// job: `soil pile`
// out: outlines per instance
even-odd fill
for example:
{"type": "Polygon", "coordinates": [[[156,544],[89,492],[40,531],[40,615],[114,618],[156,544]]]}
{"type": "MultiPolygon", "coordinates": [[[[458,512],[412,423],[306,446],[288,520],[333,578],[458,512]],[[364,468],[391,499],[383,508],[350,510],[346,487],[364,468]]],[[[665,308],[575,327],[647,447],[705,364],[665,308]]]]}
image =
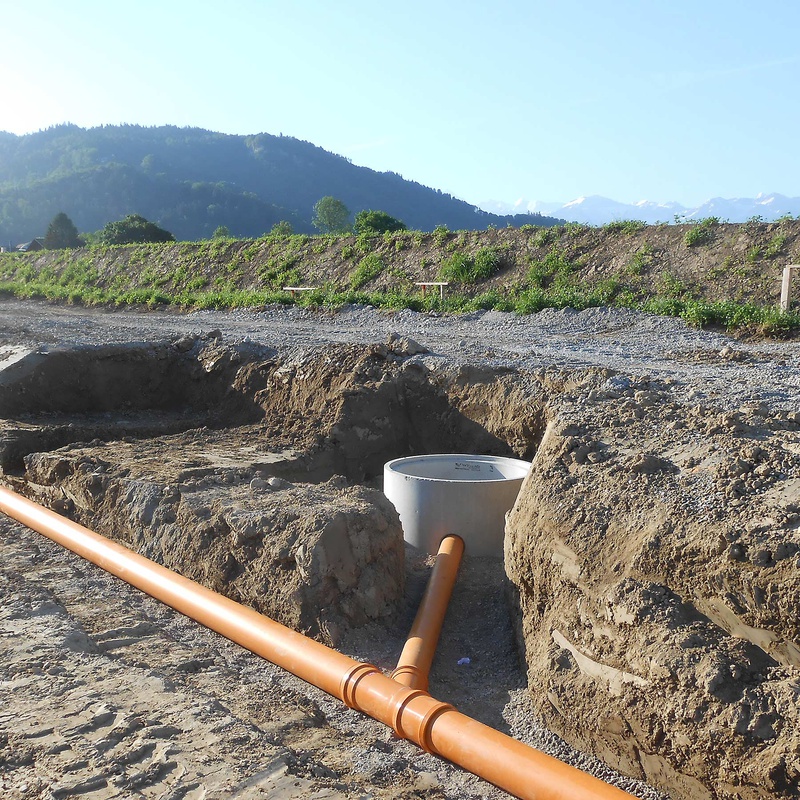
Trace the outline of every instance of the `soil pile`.
{"type": "Polygon", "coordinates": [[[616,375],[599,382],[569,403],[560,402],[507,526],[506,565],[512,584],[530,685],[547,687],[534,695],[537,708],[549,725],[577,746],[596,753],[628,774],[637,775],[683,798],[796,797],[800,783],[800,711],[796,700],[800,689],[800,633],[796,611],[800,603],[800,414],[747,405],[734,412],[676,402],[668,385],[616,375]]]}
{"type": "Polygon", "coordinates": [[[419,293],[418,281],[443,280],[441,270],[454,262],[478,258],[480,253],[490,254],[496,270],[477,281],[447,277],[453,284],[450,289],[471,294],[493,290],[509,291],[544,280],[546,286],[555,276],[592,285],[612,279],[637,296],[692,297],[696,299],[747,301],[764,305],[778,304],[783,266],[800,261],[800,221],[787,219],[771,223],[724,224],[711,220],[698,224],[643,225],[615,223],[599,228],[576,224],[547,228],[528,226],[480,231],[406,231],[376,236],[270,236],[254,240],[217,240],[66,251],[0,255],[0,278],[35,285],[37,274],[56,275],[79,294],[87,289],[117,292],[123,287],[132,293],[128,302],[144,302],[151,292],[157,296],[188,297],[210,291],[263,291],[303,285],[419,293]]]}

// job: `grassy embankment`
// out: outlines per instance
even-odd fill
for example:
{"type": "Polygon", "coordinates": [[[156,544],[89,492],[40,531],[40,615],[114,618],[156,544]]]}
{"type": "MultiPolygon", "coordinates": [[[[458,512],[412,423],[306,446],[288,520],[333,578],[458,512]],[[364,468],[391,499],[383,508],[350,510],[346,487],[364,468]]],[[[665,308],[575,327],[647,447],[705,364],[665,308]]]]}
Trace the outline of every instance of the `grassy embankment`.
{"type": "Polygon", "coordinates": [[[171,244],[106,247],[0,256],[0,292],[16,296],[90,305],[163,305],[185,308],[258,307],[275,303],[335,307],[354,302],[382,308],[461,312],[487,308],[526,314],[546,308],[617,306],[680,317],[698,326],[718,325],[733,330],[771,336],[796,335],[800,330],[800,312],[781,313],[776,309],[782,266],[800,258],[800,221],[786,219],[777,223],[721,224],[713,219],[690,225],[645,226],[636,222],[620,222],[597,228],[576,224],[557,227],[451,232],[441,227],[430,233],[412,231],[371,236],[274,236],[242,241],[226,239],[171,244]],[[435,291],[423,296],[417,281],[447,280],[450,284],[442,300],[435,291]],[[294,298],[283,286],[316,286],[294,298]]]}

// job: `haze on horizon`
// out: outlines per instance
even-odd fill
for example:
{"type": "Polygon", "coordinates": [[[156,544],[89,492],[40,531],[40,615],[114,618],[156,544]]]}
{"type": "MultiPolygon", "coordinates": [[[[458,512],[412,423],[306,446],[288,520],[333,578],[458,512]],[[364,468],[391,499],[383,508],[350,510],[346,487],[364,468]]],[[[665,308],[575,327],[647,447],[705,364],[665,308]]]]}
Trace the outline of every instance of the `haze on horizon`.
{"type": "Polygon", "coordinates": [[[410,0],[399,15],[394,7],[360,1],[331,4],[316,0],[295,4],[241,0],[223,7],[207,2],[141,0],[135,7],[85,0],[66,5],[50,0],[32,0],[3,9],[4,45],[0,53],[0,130],[22,134],[69,122],[85,127],[119,123],[190,126],[233,134],[281,133],[303,139],[376,170],[390,171],[477,204],[490,199],[512,203],[520,197],[561,202],[595,194],[628,203],[644,200],[699,205],[710,197],[754,197],[761,192],[800,196],[800,175],[794,135],[800,116],[794,95],[800,72],[800,6],[768,0],[758,5],[728,2],[643,4],[629,0],[575,0],[566,12],[553,4],[502,0],[490,6],[471,0],[458,4],[410,0]]]}

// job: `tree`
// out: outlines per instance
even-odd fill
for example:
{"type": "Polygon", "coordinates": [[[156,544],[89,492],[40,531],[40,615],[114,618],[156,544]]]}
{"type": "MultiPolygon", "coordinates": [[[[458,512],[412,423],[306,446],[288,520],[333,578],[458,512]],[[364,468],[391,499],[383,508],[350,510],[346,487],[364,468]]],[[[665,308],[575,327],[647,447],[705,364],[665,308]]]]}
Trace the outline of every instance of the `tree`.
{"type": "Polygon", "coordinates": [[[322,232],[333,233],[340,233],[350,230],[349,222],[350,212],[342,201],[330,196],[324,196],[313,207],[314,214],[312,220],[313,225],[322,232]]]}
{"type": "Polygon", "coordinates": [[[81,247],[83,242],[79,235],[76,227],[67,214],[60,212],[53,218],[48,227],[44,240],[44,244],[47,249],[64,249],[81,247]]]}
{"type": "Polygon", "coordinates": [[[270,230],[271,235],[279,237],[284,237],[291,236],[294,232],[292,224],[286,220],[282,220],[275,223],[270,230]]]}
{"type": "Polygon", "coordinates": [[[212,239],[225,239],[230,238],[230,231],[228,227],[224,225],[219,225],[214,231],[212,235],[212,239]]]}
{"type": "Polygon", "coordinates": [[[354,226],[356,233],[379,233],[401,231],[406,230],[407,226],[401,221],[391,216],[385,212],[376,210],[365,210],[358,213],[355,218],[355,222],[354,226]]]}
{"type": "Polygon", "coordinates": [[[166,242],[172,242],[176,240],[172,234],[137,214],[133,214],[125,217],[124,219],[106,224],[99,234],[99,239],[102,244],[109,245],[116,245],[137,243],[166,242]]]}

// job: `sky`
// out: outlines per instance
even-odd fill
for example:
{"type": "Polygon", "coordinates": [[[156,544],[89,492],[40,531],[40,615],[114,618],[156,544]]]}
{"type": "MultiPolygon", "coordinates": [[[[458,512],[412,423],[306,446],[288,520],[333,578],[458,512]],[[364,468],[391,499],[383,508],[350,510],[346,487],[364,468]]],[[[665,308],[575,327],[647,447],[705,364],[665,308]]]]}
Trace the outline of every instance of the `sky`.
{"type": "Polygon", "coordinates": [[[0,130],[22,135],[68,121],[85,128],[114,123],[191,126],[232,134],[279,133],[305,140],[374,170],[389,171],[471,202],[528,200],[567,201],[596,193],[623,202],[649,200],[695,206],[712,197],[752,197],[761,192],[800,196],[800,102],[800,4],[794,0],[693,0],[561,0],[514,0],[386,3],[343,0],[227,0],[140,0],[122,3],[117,0],[4,0],[0,5],[0,130]]]}

